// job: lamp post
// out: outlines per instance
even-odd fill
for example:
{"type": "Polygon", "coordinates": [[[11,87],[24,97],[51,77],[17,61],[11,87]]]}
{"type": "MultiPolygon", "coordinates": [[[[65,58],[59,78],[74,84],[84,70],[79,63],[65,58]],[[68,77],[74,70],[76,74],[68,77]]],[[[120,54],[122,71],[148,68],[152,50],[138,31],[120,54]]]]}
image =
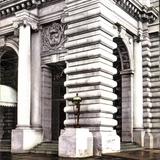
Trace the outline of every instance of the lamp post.
{"type": "Polygon", "coordinates": [[[77,120],[75,126],[75,128],[80,128],[79,122],[80,110],[80,102],[82,101],[81,97],[78,96],[78,93],[76,93],[76,95],[72,100],[72,101],[74,105],[73,107],[74,115],[77,116],[77,120]],[[76,109],[74,108],[76,105],[76,109]]]}
{"type": "MultiPolygon", "coordinates": [[[[61,134],[59,138],[59,142],[58,147],[59,145],[58,153],[59,157],[64,157],[73,159],[76,158],[85,158],[93,156],[93,135],[89,130],[89,128],[83,128],[85,127],[80,128],[79,122],[80,114],[80,102],[82,101],[81,97],[78,96],[78,92],[76,95],[76,96],[69,100],[72,101],[73,105],[73,113],[72,115],[74,116],[75,120],[74,128],[66,127],[65,129],[61,134]]],[[[68,121],[72,123],[73,122],[72,119],[68,121]]]]}

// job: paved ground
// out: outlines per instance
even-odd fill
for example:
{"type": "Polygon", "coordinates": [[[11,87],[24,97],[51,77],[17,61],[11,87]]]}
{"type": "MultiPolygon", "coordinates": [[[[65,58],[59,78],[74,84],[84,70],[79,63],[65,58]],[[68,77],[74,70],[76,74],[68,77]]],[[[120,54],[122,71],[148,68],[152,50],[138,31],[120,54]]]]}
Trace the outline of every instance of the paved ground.
{"type": "Polygon", "coordinates": [[[138,151],[133,151],[123,152],[119,153],[111,154],[110,155],[118,157],[121,157],[121,159],[114,159],[117,160],[160,160],[160,150],[140,150],[138,151]]]}
{"type": "MultiPolygon", "coordinates": [[[[133,151],[117,153],[113,154],[105,155],[103,157],[85,158],[85,160],[160,160],[160,150],[144,150],[146,151],[140,150],[142,151],[133,151]]],[[[0,160],[67,160],[67,158],[58,158],[58,157],[54,155],[36,154],[13,154],[6,152],[0,152],[0,160]]],[[[69,160],[71,160],[70,158],[69,160]]]]}

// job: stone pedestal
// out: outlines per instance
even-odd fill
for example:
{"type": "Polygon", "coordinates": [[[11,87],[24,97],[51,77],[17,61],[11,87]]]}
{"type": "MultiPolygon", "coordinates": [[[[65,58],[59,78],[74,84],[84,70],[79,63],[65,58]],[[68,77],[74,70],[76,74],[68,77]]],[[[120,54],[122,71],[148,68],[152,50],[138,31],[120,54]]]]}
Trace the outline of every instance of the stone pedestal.
{"type": "Polygon", "coordinates": [[[156,129],[153,133],[153,131],[145,133],[144,142],[144,147],[146,148],[150,148],[150,149],[154,148],[158,148],[159,150],[160,146],[160,135],[159,134],[160,130],[158,129],[156,129]]]}
{"type": "Polygon", "coordinates": [[[58,153],[60,157],[64,157],[81,158],[89,157],[93,156],[93,137],[91,132],[89,132],[89,129],[83,128],[66,128],[66,129],[61,131],[61,134],[59,138],[59,150],[58,148],[59,153],[58,153]]]}
{"type": "Polygon", "coordinates": [[[133,132],[133,138],[134,136],[133,141],[135,142],[141,146],[144,147],[144,139],[145,133],[144,129],[134,129],[133,132]]]}
{"type": "Polygon", "coordinates": [[[38,144],[42,142],[43,138],[42,130],[40,129],[32,129],[28,128],[24,129],[25,128],[21,129],[16,128],[18,129],[12,130],[12,137],[11,148],[11,152],[16,153],[22,153],[27,152],[31,149],[38,144]]]}
{"type": "Polygon", "coordinates": [[[119,152],[120,150],[120,139],[118,135],[117,135],[115,131],[108,132],[104,132],[100,131],[102,132],[96,132],[93,134],[94,138],[94,155],[101,156],[101,154],[111,153],[115,152],[119,152]]]}

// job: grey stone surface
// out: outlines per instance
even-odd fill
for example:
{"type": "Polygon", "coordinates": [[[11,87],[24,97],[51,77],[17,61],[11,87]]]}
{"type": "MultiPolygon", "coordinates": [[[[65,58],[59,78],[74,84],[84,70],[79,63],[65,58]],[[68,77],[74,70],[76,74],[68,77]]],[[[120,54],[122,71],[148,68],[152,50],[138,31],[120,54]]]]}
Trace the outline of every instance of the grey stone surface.
{"type": "MultiPolygon", "coordinates": [[[[135,132],[137,128],[143,129],[144,126],[146,132],[144,140],[146,147],[159,147],[159,136],[160,128],[158,119],[160,118],[159,111],[160,94],[159,71],[159,21],[158,19],[153,22],[156,14],[152,8],[146,8],[154,5],[158,10],[159,6],[159,0],[138,0],[132,1],[104,0],[68,0],[58,1],[40,0],[36,1],[22,0],[12,2],[4,0],[0,2],[2,6],[0,9],[0,56],[7,52],[12,54],[13,50],[17,53],[17,57],[21,62],[21,66],[18,70],[18,74],[24,75],[19,79],[18,86],[19,90],[18,94],[23,96],[18,101],[18,121],[25,122],[29,127],[42,126],[44,133],[44,141],[48,141],[52,140],[52,133],[53,129],[52,124],[53,117],[52,110],[52,75],[49,67],[66,63],[65,75],[66,73],[66,80],[64,84],[66,91],[65,97],[66,103],[65,111],[66,115],[66,119],[63,123],[68,127],[73,127],[75,123],[73,112],[73,107],[72,98],[78,93],[82,97],[80,123],[83,127],[87,127],[92,132],[99,132],[93,137],[98,140],[94,142],[94,150],[98,150],[98,154],[104,153],[108,150],[116,150],[109,141],[115,140],[117,145],[116,151],[119,146],[119,138],[113,131],[118,122],[115,116],[118,107],[122,108],[122,114],[118,113],[119,118],[122,122],[122,141],[134,141],[142,144],[143,138],[141,133],[135,132]],[[117,60],[118,55],[113,54],[116,48],[120,58],[121,68],[118,68],[122,80],[121,97],[117,97],[114,90],[117,83],[112,77],[117,74],[117,69],[113,65],[117,60]],[[20,37],[17,33],[19,27],[22,29],[30,28],[29,32],[24,31],[20,37]],[[121,99],[122,105],[114,106],[114,102],[117,98],[121,99]],[[31,50],[31,59],[26,56],[31,50]],[[143,67],[141,64],[141,58],[143,58],[143,67]],[[30,62],[27,66],[24,62],[30,62]],[[143,85],[141,79],[143,75],[143,85]],[[28,91],[28,96],[24,96],[28,91]],[[141,120],[144,116],[144,122],[141,120]],[[143,87],[143,96],[142,93],[142,85],[143,87]],[[21,113],[25,110],[25,114],[21,113]],[[32,74],[30,78],[30,71],[32,74]],[[108,138],[105,136],[109,134],[108,138]],[[39,35],[35,38],[39,32],[39,35]]],[[[26,135],[23,140],[23,132],[17,130],[17,136],[12,141],[16,144],[15,140],[20,135],[22,141],[28,140],[26,135]]],[[[59,124],[58,115],[54,120],[54,124],[59,124]]],[[[17,145],[18,150],[24,150],[22,146],[17,145]]],[[[6,79],[12,79],[10,75],[6,79]]]]}
{"type": "Polygon", "coordinates": [[[58,155],[61,157],[82,158],[89,157],[93,156],[93,136],[91,132],[89,132],[89,129],[83,128],[66,128],[65,130],[61,132],[61,134],[59,138],[59,144],[58,155]]]}

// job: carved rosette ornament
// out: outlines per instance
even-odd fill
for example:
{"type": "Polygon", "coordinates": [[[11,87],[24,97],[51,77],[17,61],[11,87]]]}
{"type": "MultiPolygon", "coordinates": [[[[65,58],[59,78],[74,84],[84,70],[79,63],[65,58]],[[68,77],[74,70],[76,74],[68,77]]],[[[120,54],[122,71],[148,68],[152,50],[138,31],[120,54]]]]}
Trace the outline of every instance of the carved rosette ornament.
{"type": "Polygon", "coordinates": [[[43,46],[42,50],[44,51],[55,50],[60,50],[64,48],[64,44],[66,40],[66,36],[64,34],[65,29],[65,25],[59,24],[61,23],[55,23],[55,22],[50,25],[43,27],[42,34],[42,40],[43,46]]]}

